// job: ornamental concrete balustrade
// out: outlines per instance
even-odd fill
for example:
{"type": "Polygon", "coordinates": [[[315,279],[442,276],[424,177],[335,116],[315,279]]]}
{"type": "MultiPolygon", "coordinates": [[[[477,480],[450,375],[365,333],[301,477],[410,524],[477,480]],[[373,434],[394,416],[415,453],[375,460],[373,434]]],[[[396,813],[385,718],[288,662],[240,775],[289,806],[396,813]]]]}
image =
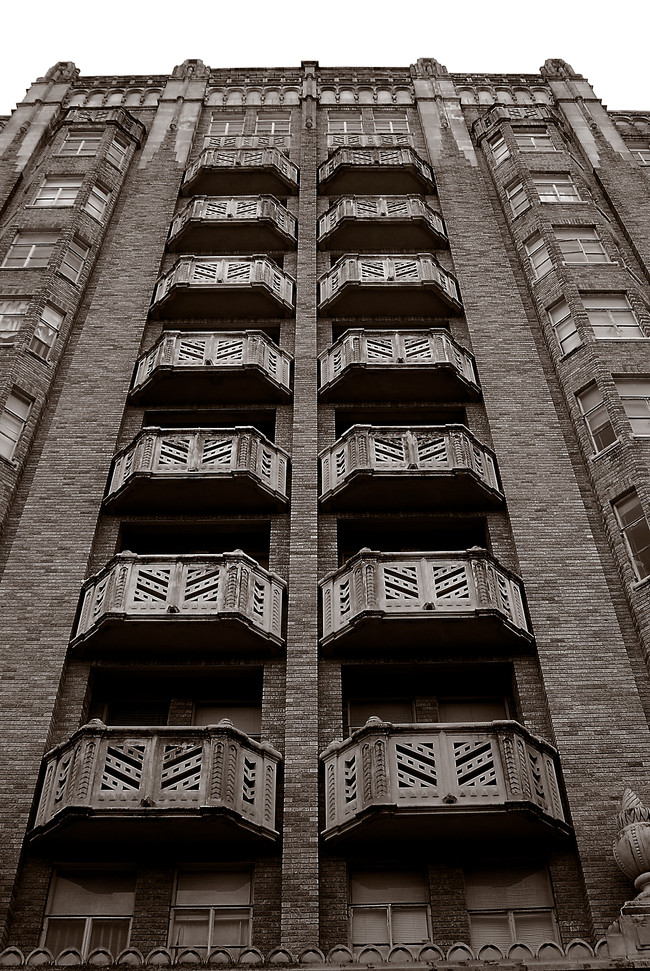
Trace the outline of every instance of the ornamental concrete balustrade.
{"type": "Polygon", "coordinates": [[[456,401],[480,399],[480,395],[473,355],[459,344],[443,329],[413,330],[380,330],[350,329],[319,357],[320,395],[323,401],[397,400],[405,396],[410,400],[456,401]]]}
{"type": "Polygon", "coordinates": [[[433,194],[436,190],[434,175],[431,167],[410,148],[360,148],[338,147],[329,159],[318,167],[319,191],[332,195],[348,193],[418,193],[433,194]]]}
{"type": "Polygon", "coordinates": [[[333,151],[340,147],[374,148],[386,147],[390,148],[402,146],[411,147],[413,143],[413,137],[409,132],[381,133],[375,133],[369,134],[349,132],[350,133],[334,133],[328,134],[327,139],[328,150],[333,151]]]}
{"type": "Polygon", "coordinates": [[[271,195],[250,196],[226,197],[195,196],[173,220],[167,245],[170,250],[201,250],[255,249],[261,248],[269,250],[295,248],[298,222],[293,215],[271,195]]]}
{"type": "Polygon", "coordinates": [[[146,847],[152,843],[196,843],[221,837],[248,842],[252,839],[273,840],[277,838],[275,811],[278,767],[282,756],[267,743],[257,743],[226,720],[211,726],[114,728],[95,720],[83,726],[71,738],[45,756],[43,776],[32,839],[77,845],[91,843],[135,844],[146,847]]]}
{"type": "Polygon", "coordinates": [[[288,455],[253,427],[164,429],[146,426],[130,444],[115,455],[104,504],[105,511],[124,513],[177,513],[187,511],[198,512],[283,510],[287,503],[287,487],[288,455]]]}
{"type": "Polygon", "coordinates": [[[499,508],[505,500],[498,479],[494,453],[483,445],[463,425],[425,426],[387,426],[353,425],[334,445],[320,452],[321,502],[325,510],[378,510],[396,508],[499,508]]]}
{"type": "Polygon", "coordinates": [[[181,194],[231,195],[257,193],[271,193],[282,198],[298,193],[299,169],[276,146],[255,148],[225,149],[205,149],[186,170],[181,189],[181,194]]]}
{"type": "Polygon", "coordinates": [[[248,148],[273,148],[289,150],[292,137],[288,134],[253,134],[251,135],[208,135],[204,137],[203,148],[238,150],[248,148]]]}
{"type": "Polygon", "coordinates": [[[326,839],[352,837],[357,847],[366,839],[376,844],[386,839],[441,841],[461,839],[464,844],[502,839],[511,840],[564,836],[570,832],[563,810],[558,779],[558,755],[550,745],[511,720],[469,724],[410,724],[394,725],[372,718],[346,741],[332,743],[321,757],[325,773],[325,826],[323,834],[326,839]]]}
{"type": "Polygon", "coordinates": [[[385,650],[426,648],[429,655],[439,647],[445,651],[464,652],[529,650],[532,640],[526,617],[521,580],[503,567],[484,549],[476,547],[467,551],[453,552],[382,552],[362,550],[321,582],[323,610],[323,648],[330,653],[358,649],[385,650]]]}
{"type": "Polygon", "coordinates": [[[424,202],[421,196],[368,196],[341,197],[318,221],[318,239],[321,249],[382,250],[431,248],[448,247],[448,239],[444,222],[439,214],[424,202]]]}
{"type": "Polygon", "coordinates": [[[138,555],[128,551],[118,554],[98,573],[83,584],[79,616],[71,646],[79,653],[104,649],[109,653],[170,650],[188,653],[195,651],[236,655],[249,651],[277,651],[284,643],[282,628],[285,583],[276,575],[267,571],[240,550],[220,554],[138,555]]]}
{"type": "Polygon", "coordinates": [[[157,281],[151,308],[151,317],[221,318],[244,317],[288,317],[294,314],[294,281],[269,258],[263,255],[230,257],[224,256],[185,256],[180,258],[171,270],[157,281]]]}
{"type": "Polygon", "coordinates": [[[392,255],[383,257],[372,254],[342,256],[319,280],[319,311],[326,316],[369,316],[376,315],[416,316],[456,314],[463,313],[457,281],[428,252],[404,256],[392,255]]]}
{"type": "Polygon", "coordinates": [[[225,402],[243,402],[288,401],[291,396],[291,355],[277,346],[262,331],[248,330],[244,332],[165,331],[159,341],[137,361],[130,397],[133,404],[207,404],[225,402]]]}

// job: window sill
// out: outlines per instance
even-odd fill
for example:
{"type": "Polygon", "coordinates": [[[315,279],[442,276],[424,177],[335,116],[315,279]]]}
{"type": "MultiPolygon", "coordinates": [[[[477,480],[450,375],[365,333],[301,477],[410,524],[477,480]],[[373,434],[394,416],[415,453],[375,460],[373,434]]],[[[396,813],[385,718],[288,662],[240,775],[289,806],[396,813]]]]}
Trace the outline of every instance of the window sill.
{"type": "Polygon", "coordinates": [[[617,439],[604,449],[600,451],[593,454],[590,458],[594,461],[598,460],[602,457],[606,456],[612,452],[615,448],[621,444],[621,439],[617,439]]]}
{"type": "Polygon", "coordinates": [[[641,589],[650,585],[650,575],[643,578],[635,580],[631,584],[631,589],[635,591],[641,589]]]}
{"type": "Polygon", "coordinates": [[[46,366],[51,368],[52,364],[51,359],[45,359],[29,348],[29,347],[25,348],[25,353],[46,366]]]}
{"type": "Polygon", "coordinates": [[[608,260],[596,261],[587,261],[571,262],[566,260],[561,262],[565,266],[591,267],[594,266],[619,266],[620,262],[608,260]]]}

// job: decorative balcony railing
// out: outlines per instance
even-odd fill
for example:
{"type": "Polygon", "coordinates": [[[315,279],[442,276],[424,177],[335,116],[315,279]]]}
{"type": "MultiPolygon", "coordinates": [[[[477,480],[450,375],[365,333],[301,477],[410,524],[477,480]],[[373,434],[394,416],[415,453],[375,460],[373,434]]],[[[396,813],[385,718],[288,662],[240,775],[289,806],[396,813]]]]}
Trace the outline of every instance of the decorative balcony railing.
{"type": "Polygon", "coordinates": [[[229,197],[195,196],[174,219],[171,225],[168,246],[171,250],[186,247],[201,249],[218,249],[220,244],[225,245],[231,243],[239,248],[262,248],[266,246],[270,249],[296,246],[297,219],[271,195],[229,197]]]}
{"type": "Polygon", "coordinates": [[[254,316],[291,316],[294,311],[294,281],[265,255],[235,257],[217,256],[200,257],[186,256],[180,258],[172,269],[160,279],[156,286],[152,303],[152,315],[157,316],[171,315],[211,317],[254,316]],[[224,300],[214,299],[221,295],[224,300]]]}
{"type": "Polygon", "coordinates": [[[321,485],[321,502],[327,507],[383,508],[388,503],[411,506],[420,501],[428,505],[502,504],[503,496],[497,476],[495,456],[462,425],[428,426],[386,426],[378,427],[354,425],[335,444],[320,453],[321,485]]]}
{"type": "Polygon", "coordinates": [[[497,563],[484,549],[476,547],[464,552],[381,552],[362,550],[321,582],[323,605],[323,647],[337,641],[367,646],[367,642],[377,644],[377,623],[396,636],[403,635],[414,646],[446,644],[450,637],[459,649],[466,643],[497,646],[516,641],[531,642],[523,601],[523,587],[520,579],[497,563]],[[463,619],[470,622],[467,629],[468,640],[464,642],[458,622],[463,619]]]}
{"type": "Polygon", "coordinates": [[[244,332],[190,332],[166,331],[154,347],[138,359],[130,396],[135,403],[206,402],[229,400],[239,401],[286,400],[290,397],[291,356],[275,344],[261,331],[248,330],[244,332]]]}
{"type": "Polygon", "coordinates": [[[128,552],[119,553],[97,574],[86,581],[82,590],[80,612],[72,644],[80,646],[91,641],[117,648],[179,646],[179,638],[190,650],[200,646],[212,651],[262,645],[281,645],[284,581],[264,569],[252,558],[237,550],[221,554],[141,555],[128,552]],[[216,637],[215,623],[224,627],[224,637],[216,637]],[[150,642],[145,643],[145,633],[149,629],[151,636],[150,642]]]}
{"type": "Polygon", "coordinates": [[[421,196],[367,196],[342,197],[318,220],[318,238],[321,248],[393,248],[418,248],[422,246],[448,246],[448,239],[443,219],[438,213],[425,203],[421,196]]]}
{"type": "Polygon", "coordinates": [[[454,277],[440,266],[428,252],[406,256],[348,255],[341,257],[331,269],[319,279],[319,309],[324,315],[354,315],[391,314],[402,316],[453,313],[462,313],[462,306],[458,285],[454,277]]]}
{"type": "Polygon", "coordinates": [[[318,174],[320,187],[323,192],[336,193],[356,192],[371,193],[435,192],[435,180],[432,168],[409,147],[385,148],[370,147],[366,148],[338,147],[326,162],[319,166],[318,174]]]}
{"type": "Polygon", "coordinates": [[[132,443],[116,454],[105,500],[106,509],[136,512],[141,505],[150,511],[158,511],[159,507],[177,509],[190,505],[194,511],[205,508],[222,509],[229,505],[242,510],[253,503],[253,508],[260,508],[266,501],[273,508],[282,508],[287,502],[288,455],[253,427],[164,429],[146,426],[137,436],[132,443]]]}
{"type": "Polygon", "coordinates": [[[250,135],[223,135],[219,136],[211,135],[205,136],[203,144],[204,149],[228,149],[235,150],[248,148],[253,149],[267,148],[290,149],[290,134],[252,134],[250,135]]]}
{"type": "Polygon", "coordinates": [[[374,133],[370,134],[358,133],[340,133],[328,134],[327,139],[328,149],[331,151],[341,147],[374,148],[388,147],[389,148],[403,146],[411,147],[413,143],[412,135],[406,131],[399,133],[374,133]]]}
{"type": "Polygon", "coordinates": [[[330,838],[372,823],[387,811],[395,814],[391,819],[393,830],[403,824],[403,835],[408,836],[416,814],[429,817],[430,834],[441,831],[449,817],[455,817],[455,832],[465,836],[477,825],[470,815],[479,811],[484,824],[486,812],[508,810],[503,825],[512,829],[512,812],[518,809],[533,815],[542,823],[551,824],[562,832],[568,831],[560,795],[556,752],[550,745],[515,722],[503,721],[467,725],[459,724],[393,725],[372,717],[364,727],[342,742],[332,743],[321,757],[325,765],[326,813],[324,836],[330,838]],[[467,828],[462,829],[463,814],[467,815],[467,828]]]}
{"type": "MultiPolygon", "coordinates": [[[[110,728],[96,720],[84,726],[69,740],[45,756],[45,770],[35,823],[35,833],[43,832],[59,821],[77,815],[106,820],[112,815],[116,821],[131,817],[142,827],[155,818],[159,826],[166,816],[185,817],[189,827],[196,827],[201,817],[226,813],[232,821],[262,836],[273,839],[277,837],[275,813],[278,765],[282,756],[267,743],[258,743],[225,721],[208,727],[110,728]]],[[[146,840],[146,830],[139,835],[146,840]]]]}
{"type": "Polygon", "coordinates": [[[422,397],[428,400],[453,400],[476,399],[480,396],[473,355],[453,340],[445,329],[413,330],[382,330],[350,329],[319,357],[321,396],[325,401],[337,397],[347,400],[376,400],[387,397],[391,399],[405,392],[411,400],[422,397]]]}
{"type": "Polygon", "coordinates": [[[186,171],[181,188],[183,195],[198,193],[212,195],[228,195],[249,192],[271,193],[281,196],[296,194],[298,190],[299,170],[278,147],[258,147],[260,148],[218,149],[209,148],[203,151],[186,171]]]}

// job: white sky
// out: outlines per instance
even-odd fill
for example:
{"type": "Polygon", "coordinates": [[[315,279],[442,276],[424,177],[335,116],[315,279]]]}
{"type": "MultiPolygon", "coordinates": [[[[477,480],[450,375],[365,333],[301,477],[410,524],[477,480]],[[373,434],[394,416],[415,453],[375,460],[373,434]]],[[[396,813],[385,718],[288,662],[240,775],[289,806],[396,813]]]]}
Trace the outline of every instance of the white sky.
{"type": "Polygon", "coordinates": [[[95,7],[89,0],[33,0],[24,6],[16,0],[6,0],[7,9],[2,13],[3,53],[0,71],[0,114],[9,114],[31,83],[58,60],[73,60],[84,76],[166,74],[186,58],[198,57],[211,67],[296,67],[302,60],[317,59],[322,66],[407,66],[419,57],[434,57],[456,73],[536,73],[546,58],[560,56],[591,81],[597,94],[610,109],[650,110],[650,75],[647,58],[650,10],[647,0],[477,0],[289,0],[116,0],[95,7]]]}

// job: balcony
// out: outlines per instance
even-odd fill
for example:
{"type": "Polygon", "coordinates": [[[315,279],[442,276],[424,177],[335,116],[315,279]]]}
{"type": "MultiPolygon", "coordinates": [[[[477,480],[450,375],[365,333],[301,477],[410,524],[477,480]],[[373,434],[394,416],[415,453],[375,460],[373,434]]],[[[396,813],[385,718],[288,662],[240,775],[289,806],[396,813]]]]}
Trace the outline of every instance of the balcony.
{"type": "Polygon", "coordinates": [[[241,134],[239,135],[208,135],[204,137],[203,148],[236,150],[250,148],[256,149],[272,147],[289,151],[291,139],[290,134],[241,134]]]}
{"type": "Polygon", "coordinates": [[[323,609],[323,649],[329,653],[360,649],[376,651],[383,646],[388,650],[410,648],[426,650],[429,655],[436,650],[475,653],[482,650],[511,652],[529,649],[532,642],[523,602],[523,586],[520,579],[497,563],[484,549],[476,547],[467,552],[381,552],[362,550],[321,582],[323,609]]]}
{"type": "Polygon", "coordinates": [[[173,220],[168,241],[168,249],[174,251],[188,251],[270,250],[296,248],[297,222],[294,216],[271,195],[222,197],[195,196],[173,220]]]}
{"type": "Polygon", "coordinates": [[[448,247],[448,239],[444,223],[440,215],[426,204],[420,196],[355,196],[340,198],[318,221],[318,239],[321,249],[387,251],[398,249],[415,250],[422,248],[448,247]]]}
{"type": "Polygon", "coordinates": [[[155,318],[181,318],[288,317],[294,314],[294,281],[265,255],[232,257],[213,256],[203,257],[184,256],[179,259],[172,270],[159,279],[154,292],[150,315],[155,318]]]}
{"type": "Polygon", "coordinates": [[[319,279],[319,311],[325,316],[360,316],[367,317],[375,315],[416,316],[459,314],[463,311],[457,282],[428,252],[406,256],[348,255],[341,257],[331,269],[319,279]]]}
{"type": "Polygon", "coordinates": [[[320,396],[323,401],[413,400],[454,401],[478,400],[480,396],[473,356],[453,340],[445,329],[413,330],[378,330],[350,329],[319,357],[320,396]]]}
{"type": "Polygon", "coordinates": [[[320,191],[325,194],[334,195],[350,193],[396,194],[407,193],[417,193],[432,194],[436,191],[434,175],[430,166],[409,147],[384,148],[380,147],[355,148],[351,147],[338,147],[329,159],[319,167],[318,174],[320,191]]]}
{"type": "Polygon", "coordinates": [[[165,429],[146,426],[131,444],[116,454],[104,503],[105,511],[115,513],[172,513],[191,509],[193,513],[229,511],[282,511],[287,505],[288,455],[253,427],[165,429]]]}
{"type": "Polygon", "coordinates": [[[402,146],[408,147],[412,146],[413,140],[412,135],[408,132],[390,132],[366,134],[357,132],[349,132],[347,133],[330,133],[327,137],[328,150],[333,151],[340,147],[369,148],[396,148],[402,146]]]}
{"type": "Polygon", "coordinates": [[[275,809],[279,755],[269,744],[256,742],[226,721],[206,727],[109,728],[96,719],[78,730],[72,738],[45,756],[43,780],[32,839],[60,845],[129,846],[134,849],[176,845],[209,845],[216,839],[245,844],[253,841],[266,843],[277,838],[275,809]]]}
{"type": "Polygon", "coordinates": [[[284,581],[260,567],[255,560],[238,550],[221,554],[139,555],[129,552],[118,553],[104,569],[83,584],[79,616],[71,645],[79,654],[106,648],[112,654],[137,651],[156,655],[165,649],[192,655],[195,651],[239,655],[245,651],[275,653],[284,643],[282,632],[284,581]]]}
{"type": "Polygon", "coordinates": [[[205,149],[186,170],[181,189],[183,195],[202,194],[216,196],[245,194],[270,193],[282,198],[298,193],[299,169],[276,147],[260,147],[232,149],[205,149]]]}
{"type": "Polygon", "coordinates": [[[556,750],[515,722],[505,721],[469,724],[426,724],[394,725],[372,718],[346,741],[333,743],[324,753],[326,822],[323,836],[328,840],[352,838],[355,846],[383,844],[384,840],[407,842],[462,840],[463,844],[503,840],[556,838],[570,833],[559,794],[558,765],[556,750]]]}
{"type": "Polygon", "coordinates": [[[320,454],[321,484],[321,504],[326,511],[370,510],[377,511],[394,508],[485,509],[499,508],[504,500],[497,476],[495,456],[462,425],[401,427],[395,426],[377,427],[354,425],[335,444],[320,454]]]}
{"type": "Polygon", "coordinates": [[[290,398],[291,356],[277,346],[262,331],[248,330],[244,332],[195,332],[165,331],[161,339],[137,361],[130,397],[131,401],[138,405],[161,404],[207,404],[231,402],[287,402],[290,398]]]}

